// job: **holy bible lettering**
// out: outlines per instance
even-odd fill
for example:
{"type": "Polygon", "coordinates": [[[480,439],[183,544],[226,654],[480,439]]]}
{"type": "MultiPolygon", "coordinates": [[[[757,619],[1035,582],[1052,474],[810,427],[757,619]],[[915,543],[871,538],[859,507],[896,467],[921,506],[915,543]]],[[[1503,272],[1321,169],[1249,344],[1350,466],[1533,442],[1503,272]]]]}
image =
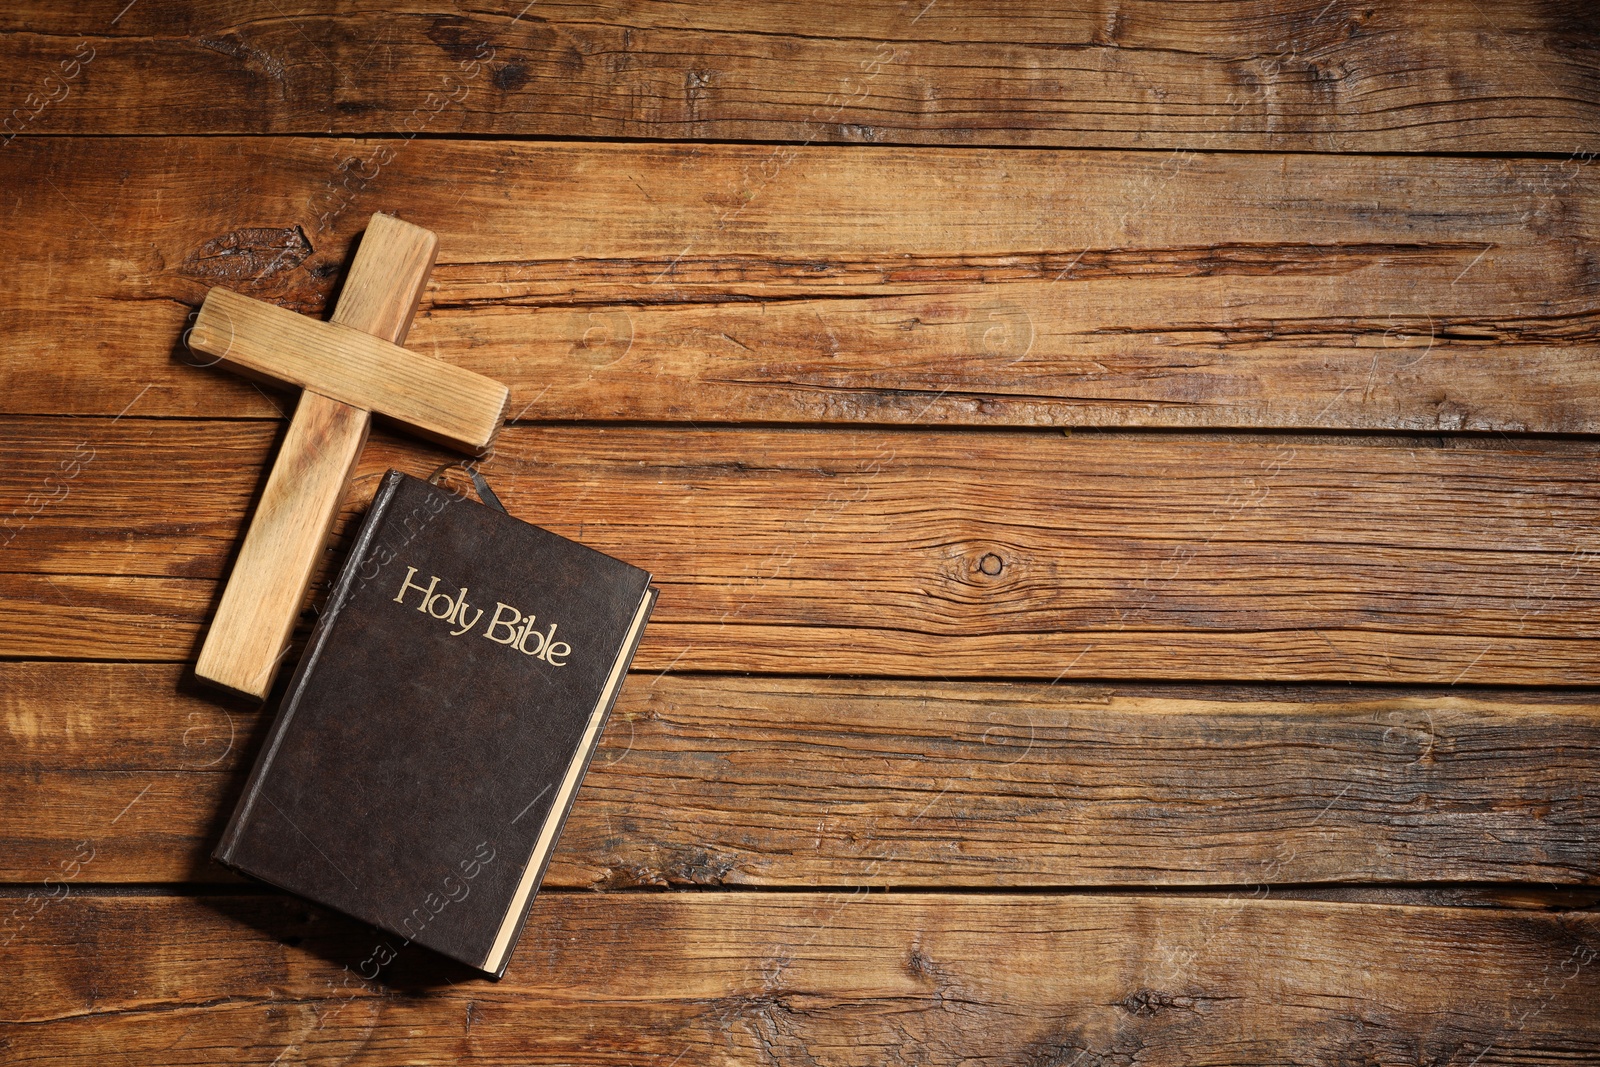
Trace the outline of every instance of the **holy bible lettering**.
{"type": "MultiPolygon", "coordinates": [[[[534,629],[536,615],[530,612],[525,616],[517,608],[496,600],[496,610],[481,636],[558,667],[564,666],[573,649],[567,642],[554,640],[558,624],[552,623],[542,632],[534,629]],[[536,642],[529,648],[530,638],[536,642]]],[[[473,608],[467,599],[468,587],[462,586],[453,598],[446,591],[435,592],[440,582],[439,576],[431,575],[427,587],[415,582],[417,568],[410,565],[394,602],[404,604],[410,591],[415,590],[419,595],[417,611],[460,628],[451,630],[451,637],[460,637],[472,631],[484,615],[484,608],[473,608]]]]}
{"type": "Polygon", "coordinates": [[[649,573],[416,478],[391,471],[385,478],[285,694],[276,719],[216,854],[221,862],[497,976],[503,973],[655,600],[649,573]],[[476,849],[497,859],[476,869],[470,889],[439,906],[440,878],[476,849]],[[418,901],[432,901],[425,924],[418,921],[418,901]]]}

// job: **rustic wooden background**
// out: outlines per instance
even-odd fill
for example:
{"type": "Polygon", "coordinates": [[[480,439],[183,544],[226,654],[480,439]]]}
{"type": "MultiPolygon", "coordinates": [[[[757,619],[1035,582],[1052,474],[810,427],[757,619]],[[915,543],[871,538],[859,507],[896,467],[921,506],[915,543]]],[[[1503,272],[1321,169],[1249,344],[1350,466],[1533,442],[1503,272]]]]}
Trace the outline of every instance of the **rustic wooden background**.
{"type": "MultiPolygon", "coordinates": [[[[1600,169],[1600,14],[1590,0],[911,2],[490,3],[453,11],[352,0],[19,2],[0,9],[0,644],[0,1059],[9,1064],[970,1064],[1060,1067],[1178,1064],[1600,1064],[1600,169]],[[514,513],[654,570],[661,605],[505,982],[487,983],[411,949],[377,973],[372,930],[231,877],[206,858],[262,736],[266,713],[198,690],[188,667],[293,400],[193,364],[180,341],[188,315],[217,283],[315,315],[328,307],[355,237],[372,211],[389,211],[441,234],[441,259],[409,344],[511,383],[517,417],[486,473],[514,513]]],[[[442,454],[378,433],[327,563],[387,465],[425,474],[442,454]]]]}

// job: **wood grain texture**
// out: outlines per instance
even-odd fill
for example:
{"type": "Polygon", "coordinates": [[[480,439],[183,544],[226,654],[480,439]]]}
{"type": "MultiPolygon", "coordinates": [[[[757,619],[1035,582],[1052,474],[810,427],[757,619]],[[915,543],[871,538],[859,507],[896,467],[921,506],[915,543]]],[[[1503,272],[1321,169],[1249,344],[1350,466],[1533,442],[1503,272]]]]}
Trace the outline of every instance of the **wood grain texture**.
{"type": "Polygon", "coordinates": [[[144,3],[117,17],[116,8],[67,11],[33,0],[0,14],[0,98],[17,103],[1,133],[377,133],[1079,146],[1347,152],[1568,151],[1599,148],[1600,93],[1592,57],[1600,37],[1593,7],[1582,0],[1357,4],[1346,0],[1237,0],[1184,7],[1179,18],[1160,0],[1105,0],[1057,9],[1021,10],[994,0],[973,4],[808,2],[550,3],[493,11],[322,0],[279,13],[235,2],[193,10],[144,3]]]}
{"type": "MultiPolygon", "coordinates": [[[[513,426],[483,469],[511,512],[653,571],[663,593],[636,662],[637,669],[963,678],[1132,678],[1564,685],[1599,683],[1600,595],[1596,445],[1580,441],[1432,440],[1095,434],[513,426]]],[[[0,450],[15,458],[0,474],[0,504],[26,500],[75,449],[93,449],[95,460],[34,514],[14,504],[0,581],[0,654],[19,658],[185,660],[273,439],[271,423],[12,418],[0,421],[0,450]]],[[[364,452],[349,507],[360,508],[390,465],[426,476],[447,455],[382,435],[364,452]]]]}
{"type": "MultiPolygon", "coordinates": [[[[541,895],[504,982],[482,983],[404,948],[386,975],[368,983],[387,941],[351,923],[281,897],[68,897],[40,908],[8,948],[17,977],[0,1002],[0,1045],[13,1065],[103,1064],[112,1048],[131,1064],[212,1064],[223,1048],[231,1062],[268,1064],[280,1056],[310,1063],[608,1064],[689,1062],[723,1064],[1063,1064],[1224,1065],[1396,1063],[1523,1065],[1590,1061],[1600,1055],[1600,915],[1214,898],[682,893],[541,895]]],[[[20,896],[4,902],[26,912],[36,903],[20,896]]]]}
{"type": "Polygon", "coordinates": [[[485,452],[500,426],[508,398],[507,386],[488,377],[407,349],[340,322],[324,322],[218,287],[210,290],[185,340],[192,352],[213,358],[221,366],[270,383],[312,389],[337,402],[386,416],[409,432],[473,454],[485,452]]]}
{"type": "Polygon", "coordinates": [[[315,315],[324,309],[360,220],[383,207],[440,232],[441,257],[410,346],[511,385],[510,413],[524,418],[730,422],[1209,427],[1600,433],[1595,169],[1584,161],[1158,153],[348,141],[248,138],[28,138],[0,151],[0,185],[22,190],[0,204],[9,284],[0,290],[0,409],[15,413],[155,415],[267,416],[282,404],[251,385],[196,371],[177,343],[190,310],[214,284],[315,315]]]}
{"type": "MultiPolygon", "coordinates": [[[[1465,882],[1600,885],[1600,707],[1592,696],[1380,690],[1246,690],[989,683],[917,683],[634,674],[625,688],[545,879],[545,887],[616,888],[635,886],[1135,886],[1465,882]]],[[[0,880],[41,883],[84,840],[98,853],[82,880],[99,883],[233,882],[208,856],[253,759],[272,711],[201,697],[177,665],[3,663],[0,678],[0,880]]]]}
{"type": "Polygon", "coordinates": [[[331,321],[398,345],[404,345],[438,254],[438,234],[383,213],[373,213],[360,237],[358,249],[340,290],[331,321]]]}

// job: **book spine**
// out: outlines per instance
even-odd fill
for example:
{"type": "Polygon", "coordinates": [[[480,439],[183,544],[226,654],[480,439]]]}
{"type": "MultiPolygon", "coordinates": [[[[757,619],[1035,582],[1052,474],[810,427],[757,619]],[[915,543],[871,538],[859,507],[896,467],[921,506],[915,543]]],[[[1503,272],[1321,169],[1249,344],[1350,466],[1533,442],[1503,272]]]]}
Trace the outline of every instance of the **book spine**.
{"type": "Polygon", "coordinates": [[[270,732],[248,779],[242,796],[213,855],[218,862],[231,867],[234,848],[248,824],[261,788],[280,744],[292,721],[301,695],[314,670],[321,651],[344,608],[361,569],[361,562],[367,558],[387,510],[403,478],[399,472],[390,470],[376,495],[356,541],[351,549],[340,577],[323,610],[312,638],[293,674],[270,732]]]}

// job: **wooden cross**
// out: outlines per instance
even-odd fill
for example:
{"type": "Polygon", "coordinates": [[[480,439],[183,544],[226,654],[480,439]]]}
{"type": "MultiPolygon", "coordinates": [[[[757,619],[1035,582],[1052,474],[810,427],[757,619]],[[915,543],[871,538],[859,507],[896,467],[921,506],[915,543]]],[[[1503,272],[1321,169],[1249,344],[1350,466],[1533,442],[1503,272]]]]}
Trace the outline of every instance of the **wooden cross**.
{"type": "Polygon", "coordinates": [[[195,671],[206,681],[263,699],[286,652],[316,564],[376,412],[424,437],[479,455],[487,449],[501,424],[510,393],[503,383],[401,348],[434,262],[438,241],[435,233],[378,213],[371,218],[330,322],[323,322],[221,288],[210,289],[188,338],[189,347],[250,378],[302,389],[299,403],[203,646],[195,671]]]}

